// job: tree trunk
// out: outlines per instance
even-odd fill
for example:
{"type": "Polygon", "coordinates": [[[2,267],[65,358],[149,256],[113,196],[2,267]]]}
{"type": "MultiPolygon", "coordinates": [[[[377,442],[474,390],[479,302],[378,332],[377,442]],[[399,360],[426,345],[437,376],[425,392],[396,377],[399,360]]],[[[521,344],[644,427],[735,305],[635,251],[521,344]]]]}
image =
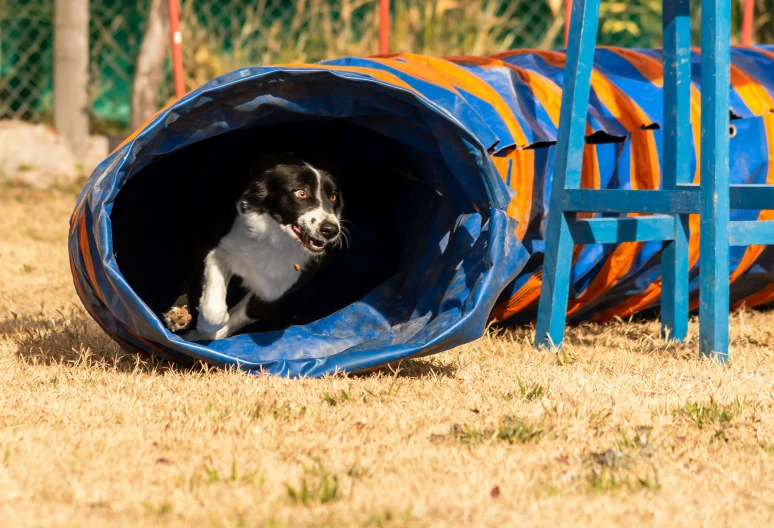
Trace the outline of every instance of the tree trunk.
{"type": "Polygon", "coordinates": [[[54,126],[65,139],[77,156],[85,146],[89,136],[88,79],[89,39],[89,0],[55,0],[54,82],[54,126]]]}
{"type": "Polygon", "coordinates": [[[136,65],[132,94],[130,127],[134,130],[138,129],[145,123],[157,112],[159,91],[163,78],[163,70],[169,44],[169,15],[165,0],[152,0],[150,8],[147,26],[136,65]]]}

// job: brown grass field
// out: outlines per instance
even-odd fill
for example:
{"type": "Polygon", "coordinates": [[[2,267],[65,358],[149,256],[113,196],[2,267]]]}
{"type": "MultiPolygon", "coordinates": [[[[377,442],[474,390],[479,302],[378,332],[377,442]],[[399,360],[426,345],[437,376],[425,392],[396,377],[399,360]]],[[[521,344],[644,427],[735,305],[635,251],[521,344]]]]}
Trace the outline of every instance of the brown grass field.
{"type": "Polygon", "coordinates": [[[123,353],[85,314],[72,287],[66,252],[67,223],[75,197],[71,191],[39,192],[5,183],[0,190],[0,526],[597,526],[620,525],[675,526],[774,526],[774,353],[774,313],[744,312],[732,318],[732,361],[725,367],[697,358],[695,321],[688,344],[678,347],[659,340],[657,322],[622,322],[606,326],[587,325],[571,329],[565,353],[536,352],[531,346],[532,327],[493,332],[466,347],[364,376],[293,380],[203,368],[189,370],[123,353]]]}

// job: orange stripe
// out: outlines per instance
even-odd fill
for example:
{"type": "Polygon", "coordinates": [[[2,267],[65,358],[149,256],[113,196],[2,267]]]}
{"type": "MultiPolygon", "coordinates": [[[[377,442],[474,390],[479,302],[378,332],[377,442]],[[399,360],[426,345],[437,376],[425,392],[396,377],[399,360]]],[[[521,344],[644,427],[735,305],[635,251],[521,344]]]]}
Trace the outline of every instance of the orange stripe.
{"type": "MultiPolygon", "coordinates": [[[[737,65],[731,64],[730,69],[731,85],[746,105],[754,115],[759,116],[771,112],[774,108],[774,100],[763,86],[749,74],[737,65]]],[[[774,54],[761,49],[753,48],[753,49],[762,53],[774,60],[774,54]]],[[[701,54],[701,49],[698,47],[692,47],[692,51],[697,54],[701,54]]]]}
{"type": "MultiPolygon", "coordinates": [[[[601,269],[588,286],[577,298],[569,303],[568,315],[572,315],[611,288],[628,273],[636,257],[642,249],[645,244],[630,242],[618,244],[606,259],[601,269]]],[[[630,178],[633,189],[658,189],[660,181],[660,166],[658,160],[658,153],[653,132],[645,130],[638,130],[631,133],[630,160],[630,178]]],[[[630,216],[641,216],[633,212],[630,216]]]]}
{"type": "MultiPolygon", "coordinates": [[[[540,292],[542,285],[542,272],[537,272],[529,278],[521,288],[508,299],[494,308],[489,320],[503,321],[532,305],[539,300],[540,292]]],[[[596,147],[592,145],[585,145],[584,152],[581,188],[600,188],[600,177],[596,147]]],[[[573,251],[572,263],[575,264],[583,246],[574,246],[573,251]]],[[[578,213],[578,218],[586,218],[593,217],[593,213],[578,213]]]]}
{"type": "MultiPolygon", "coordinates": [[[[492,58],[482,57],[454,56],[445,58],[446,60],[462,64],[470,64],[485,68],[505,68],[515,73],[525,83],[552,120],[554,125],[558,127],[561,99],[561,89],[550,80],[534,72],[492,58]]],[[[517,237],[522,240],[529,222],[529,215],[531,214],[534,179],[534,153],[529,150],[512,152],[510,155],[514,162],[513,174],[510,185],[529,199],[521,203],[521,209],[513,214],[524,219],[517,229],[517,237]]],[[[539,294],[539,284],[536,290],[539,294]]]]}
{"type": "MultiPolygon", "coordinates": [[[[517,74],[521,80],[525,83],[549,116],[554,125],[558,127],[561,101],[561,89],[551,80],[527,69],[512,65],[496,59],[485,57],[454,56],[446,58],[447,60],[464,64],[471,64],[485,68],[506,68],[517,74]]],[[[596,150],[586,148],[584,156],[584,166],[582,176],[582,187],[587,188],[599,188],[599,177],[596,150]]],[[[530,200],[529,208],[525,208],[523,213],[527,219],[524,225],[525,231],[528,224],[531,211],[531,201],[533,190],[534,168],[534,155],[529,151],[524,152],[530,152],[530,156],[514,161],[514,165],[518,165],[527,174],[532,174],[533,176],[527,184],[530,200]]],[[[593,130],[588,125],[586,134],[592,134],[593,130]]],[[[525,233],[518,230],[520,241],[525,233]]],[[[594,216],[581,213],[578,217],[594,216]]],[[[528,287],[526,283],[523,288],[528,287]]]]}
{"type": "Polygon", "coordinates": [[[444,59],[457,63],[477,65],[483,68],[506,68],[516,73],[523,82],[529,86],[530,90],[547,113],[552,120],[555,126],[558,126],[561,100],[561,88],[549,79],[535,72],[489,57],[452,56],[444,59]]]}
{"type": "Polygon", "coordinates": [[[624,48],[599,46],[600,49],[604,49],[620,56],[632,65],[644,77],[658,87],[663,88],[664,83],[663,70],[663,63],[646,54],[636,51],[624,48]]]}
{"type": "MultiPolygon", "coordinates": [[[[629,132],[651,124],[651,120],[643,110],[617,86],[603,75],[594,67],[591,74],[591,85],[596,95],[610,112],[629,132]]],[[[565,54],[561,52],[541,50],[516,50],[500,53],[491,57],[500,59],[530,53],[534,54],[542,58],[546,63],[559,68],[565,68],[565,54]]]]}
{"type": "Polygon", "coordinates": [[[75,229],[77,221],[77,215],[80,214],[82,208],[84,203],[85,203],[87,194],[84,194],[81,200],[77,203],[72,215],[70,219],[70,227],[69,234],[72,235],[75,229]]]}
{"type": "Polygon", "coordinates": [[[741,309],[743,307],[755,307],[764,305],[774,301],[774,283],[768,285],[758,292],[749,296],[734,304],[731,308],[733,310],[741,309]]]}
{"type": "MultiPolygon", "coordinates": [[[[658,161],[658,154],[655,138],[651,131],[641,131],[642,126],[651,124],[645,112],[618,87],[595,69],[592,69],[591,84],[596,95],[612,114],[631,134],[631,147],[632,187],[643,189],[658,189],[660,178],[660,169],[658,161]]],[[[602,268],[582,294],[568,303],[568,315],[575,313],[588,303],[616,284],[630,269],[636,256],[642,248],[643,243],[624,243],[615,248],[607,258],[602,268]]],[[[549,64],[564,68],[566,56],[561,52],[547,51],[529,52],[538,55],[549,64]]],[[[494,58],[503,58],[525,53],[522,49],[495,55],[494,58]]]]}
{"type": "Polygon", "coordinates": [[[576,299],[569,302],[568,307],[568,316],[575,313],[592,301],[597,298],[614,285],[626,274],[630,268],[634,259],[642,248],[643,243],[634,243],[631,242],[618,245],[606,259],[601,269],[587,287],[576,299]]]}
{"type": "MultiPolygon", "coordinates": [[[[527,147],[527,137],[509,105],[503,100],[499,93],[484,81],[467,70],[448,60],[433,58],[410,54],[398,54],[391,57],[402,59],[415,66],[431,68],[434,74],[455,88],[459,88],[489,103],[503,120],[518,147],[527,147]]],[[[534,154],[531,150],[513,149],[505,156],[492,158],[505,182],[507,179],[508,160],[512,161],[510,186],[517,192],[508,207],[507,214],[518,221],[515,235],[521,240],[526,232],[531,211],[534,177],[534,154]]]]}
{"type": "MultiPolygon", "coordinates": [[[[774,100],[758,83],[737,66],[732,66],[732,84],[748,106],[755,113],[759,112],[764,114],[774,107],[774,100]],[[745,85],[743,91],[738,88],[745,85]]],[[[623,303],[597,315],[600,320],[608,320],[616,316],[625,317],[644,309],[656,302],[660,296],[662,283],[660,278],[655,281],[642,293],[632,297],[623,303]]],[[[661,62],[649,56],[637,52],[614,49],[613,51],[624,56],[647,78],[663,86],[663,75],[654,80],[656,70],[663,71],[661,62]]],[[[692,109],[691,114],[694,133],[694,141],[697,159],[700,159],[700,94],[692,83],[691,105],[692,109]]],[[[699,227],[700,221],[698,215],[690,215],[689,266],[693,267],[699,259],[699,227]]],[[[753,264],[763,251],[764,246],[749,246],[746,251],[739,265],[729,279],[732,283],[753,264]]],[[[767,302],[767,296],[755,294],[755,299],[746,298],[733,306],[738,307],[744,304],[752,306],[767,302]]],[[[768,138],[774,138],[770,121],[767,115],[764,119],[768,138]]],[[[772,167],[770,163],[766,183],[773,183],[772,167]]],[[[771,211],[763,211],[759,217],[761,220],[770,218],[771,211]]],[[[768,141],[770,159],[774,160],[772,141],[768,141]]],[[[689,305],[692,310],[698,308],[698,301],[694,299],[689,305]]],[[[694,182],[699,183],[699,164],[697,164],[694,182]]],[[[768,57],[774,60],[774,54],[765,52],[768,57]]],[[[701,51],[694,48],[695,53],[701,51]]]]}
{"type": "MultiPolygon", "coordinates": [[[[597,314],[595,319],[605,321],[618,317],[627,317],[650,306],[660,298],[662,282],[659,277],[643,292],[633,296],[621,303],[597,314]]],[[[611,48],[611,51],[618,53],[627,60],[646,78],[658,86],[664,86],[662,62],[648,55],[638,52],[611,48]]],[[[693,132],[694,147],[696,154],[696,159],[700,159],[700,121],[701,109],[700,105],[701,97],[697,88],[692,83],[691,88],[691,121],[693,132]]],[[[689,242],[689,266],[693,267],[699,259],[699,235],[700,219],[698,215],[690,215],[689,220],[690,237],[689,242]]],[[[693,180],[695,184],[700,182],[700,164],[697,162],[693,180]]]]}
{"type": "Polygon", "coordinates": [[[508,299],[495,308],[490,316],[490,321],[504,321],[535,303],[539,299],[542,280],[542,272],[540,271],[535,273],[527,280],[523,286],[508,299]]]}
{"type": "Polygon", "coordinates": [[[527,138],[519,122],[514,115],[513,111],[498,92],[482,79],[451,61],[442,59],[411,54],[400,54],[395,57],[413,64],[431,69],[437,76],[457,88],[461,89],[490,104],[502,119],[514,139],[516,147],[527,147],[527,138]]]}
{"type": "Polygon", "coordinates": [[[106,304],[98,286],[96,275],[91,256],[85,215],[83,215],[80,220],[79,225],[79,231],[78,244],[83,256],[83,261],[85,265],[87,273],[93,289],[99,300],[104,304],[106,304]]]}
{"type": "MultiPolygon", "coordinates": [[[[540,292],[542,285],[542,272],[537,272],[528,279],[523,286],[507,300],[496,307],[489,320],[503,321],[528,307],[539,300],[540,292]]],[[[584,148],[583,166],[581,180],[581,188],[600,189],[600,179],[598,159],[595,145],[586,144],[584,148]]],[[[573,247],[572,265],[576,263],[582,249],[582,245],[573,247]]],[[[592,218],[595,213],[577,213],[577,218],[592,218]]],[[[587,126],[587,133],[591,133],[591,129],[587,126]]]]}
{"type": "Polygon", "coordinates": [[[415,78],[435,85],[462,97],[455,85],[446,78],[440,75],[433,69],[429,68],[427,64],[423,64],[417,61],[413,61],[401,55],[405,62],[393,59],[387,59],[373,58],[371,60],[384,66],[399,70],[403,73],[415,78]]]}
{"type": "Polygon", "coordinates": [[[534,152],[530,150],[513,149],[504,156],[490,157],[500,172],[503,181],[507,182],[509,160],[512,162],[511,169],[510,187],[515,190],[515,194],[507,208],[507,215],[519,221],[514,233],[518,240],[523,240],[529,223],[531,211],[534,179],[534,152]]]}
{"type": "MultiPolygon", "coordinates": [[[[502,119],[512,136],[516,145],[522,147],[527,146],[527,139],[521,126],[510,107],[492,87],[480,78],[450,61],[410,54],[398,54],[388,61],[379,58],[380,62],[399,68],[406,73],[421,79],[452,90],[457,94],[460,89],[489,103],[502,119]],[[401,59],[408,62],[400,62],[393,59],[401,59]]],[[[516,192],[507,209],[507,214],[518,221],[515,235],[522,241],[527,228],[531,211],[534,177],[534,153],[529,150],[512,149],[507,155],[492,158],[504,181],[507,181],[508,169],[508,160],[512,161],[510,185],[516,192]]]]}
{"type": "MultiPolygon", "coordinates": [[[[631,132],[630,165],[630,180],[633,189],[655,190],[659,188],[660,180],[660,168],[657,147],[652,144],[655,140],[651,131],[637,131],[631,132]]],[[[628,273],[636,257],[642,250],[644,243],[621,243],[616,247],[598,275],[584,292],[582,296],[587,302],[597,297],[613,286],[628,273]]],[[[631,213],[626,216],[646,216],[635,213],[631,213]]],[[[582,307],[585,302],[576,308],[582,307]]]]}
{"type": "Polygon", "coordinates": [[[738,66],[731,64],[731,85],[753,114],[759,116],[771,112],[774,108],[774,100],[766,89],[756,80],[750,75],[738,66]]]}

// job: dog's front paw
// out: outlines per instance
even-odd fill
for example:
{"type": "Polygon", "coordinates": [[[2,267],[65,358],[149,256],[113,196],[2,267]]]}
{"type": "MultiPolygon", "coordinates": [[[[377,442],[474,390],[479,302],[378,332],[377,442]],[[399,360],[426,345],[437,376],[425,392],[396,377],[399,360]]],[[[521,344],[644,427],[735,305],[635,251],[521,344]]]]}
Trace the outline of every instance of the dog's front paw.
{"type": "Polygon", "coordinates": [[[169,311],[164,314],[163,319],[166,326],[173,333],[179,332],[188,328],[192,321],[192,317],[186,305],[182,307],[172,307],[169,311]]]}
{"type": "Polygon", "coordinates": [[[200,312],[197,323],[196,329],[203,334],[213,334],[224,327],[229,322],[229,315],[227,306],[225,304],[222,308],[214,309],[210,308],[210,309],[203,308],[200,312]]]}

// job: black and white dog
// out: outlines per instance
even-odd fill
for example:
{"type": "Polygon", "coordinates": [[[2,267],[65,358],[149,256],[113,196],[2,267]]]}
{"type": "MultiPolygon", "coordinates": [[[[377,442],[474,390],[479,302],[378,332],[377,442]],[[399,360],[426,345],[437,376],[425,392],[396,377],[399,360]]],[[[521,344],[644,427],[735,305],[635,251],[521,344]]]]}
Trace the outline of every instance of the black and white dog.
{"type": "Polygon", "coordinates": [[[327,254],[335,247],[341,247],[345,234],[341,222],[343,203],[340,189],[332,170],[326,170],[318,164],[313,165],[295,154],[276,154],[264,156],[250,167],[248,181],[236,204],[231,203],[229,220],[216,222],[199,222],[205,226],[197,241],[199,255],[204,257],[186,282],[184,295],[162,316],[168,328],[176,332],[192,329],[180,335],[189,341],[222,339],[267,316],[277,308],[287,296],[305,284],[314,274],[327,254]],[[229,282],[234,277],[239,277],[248,293],[238,304],[229,310],[226,299],[229,282]]]}

